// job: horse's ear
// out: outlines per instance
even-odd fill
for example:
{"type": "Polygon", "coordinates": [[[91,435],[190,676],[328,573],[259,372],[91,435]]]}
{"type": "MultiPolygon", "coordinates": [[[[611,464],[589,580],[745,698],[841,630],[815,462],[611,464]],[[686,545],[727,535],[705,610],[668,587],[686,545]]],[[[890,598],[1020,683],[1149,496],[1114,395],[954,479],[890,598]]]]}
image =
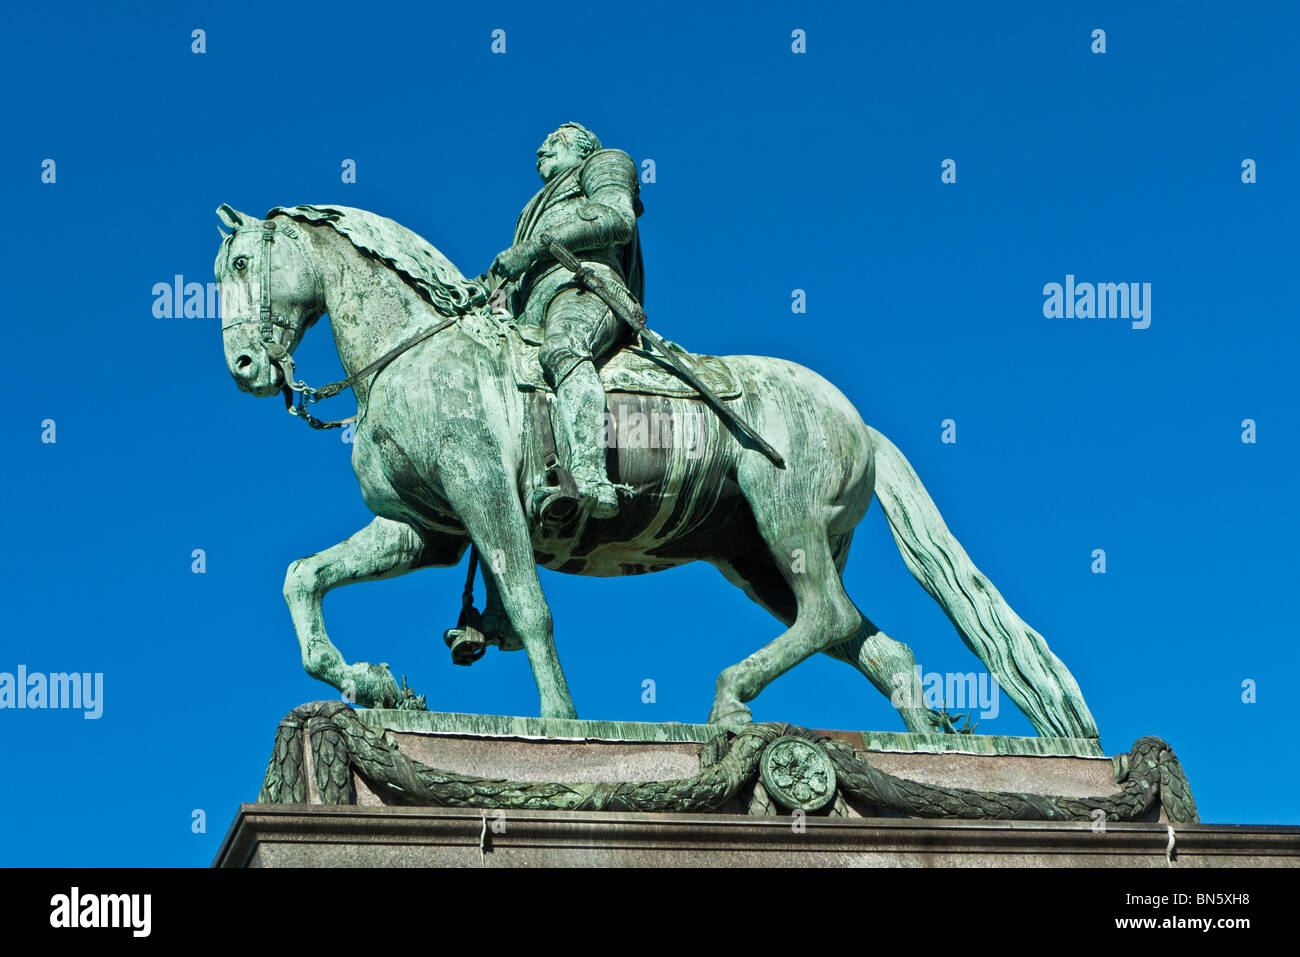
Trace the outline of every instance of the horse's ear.
{"type": "Polygon", "coordinates": [[[226,226],[233,230],[237,230],[245,224],[247,217],[228,205],[223,203],[215,210],[216,214],[226,226]]]}

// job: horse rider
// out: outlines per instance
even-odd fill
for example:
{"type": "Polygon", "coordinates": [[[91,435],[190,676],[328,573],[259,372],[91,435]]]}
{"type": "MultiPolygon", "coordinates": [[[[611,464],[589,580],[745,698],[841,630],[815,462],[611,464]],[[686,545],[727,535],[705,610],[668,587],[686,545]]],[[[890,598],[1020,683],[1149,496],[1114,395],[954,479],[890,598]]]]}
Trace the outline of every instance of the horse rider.
{"type": "Polygon", "coordinates": [[[536,166],[545,186],[527,203],[517,222],[512,245],[497,255],[490,270],[498,279],[517,280],[511,312],[544,332],[539,358],[547,382],[554,391],[558,416],[566,431],[571,458],[571,471],[581,504],[596,518],[611,518],[619,512],[618,497],[606,471],[605,392],[594,364],[622,344],[626,328],[599,297],[586,289],[543,248],[540,238],[545,233],[571,250],[583,264],[609,284],[619,285],[639,302],[644,302],[644,282],[637,219],[642,213],[637,170],[631,156],[618,149],[604,149],[596,135],[579,123],[565,123],[548,136],[537,150],[536,166]]]}

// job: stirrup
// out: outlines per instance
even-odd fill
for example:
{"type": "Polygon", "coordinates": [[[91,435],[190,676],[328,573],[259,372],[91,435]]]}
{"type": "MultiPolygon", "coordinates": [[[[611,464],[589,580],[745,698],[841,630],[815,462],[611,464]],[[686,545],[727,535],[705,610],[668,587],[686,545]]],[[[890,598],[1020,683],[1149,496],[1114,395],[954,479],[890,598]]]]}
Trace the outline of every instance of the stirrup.
{"type": "Polygon", "coordinates": [[[582,501],[575,491],[569,491],[563,488],[554,488],[541,500],[536,509],[537,518],[545,528],[557,528],[569,522],[578,514],[582,501]]]}
{"type": "Polygon", "coordinates": [[[444,641],[450,650],[453,663],[458,665],[470,666],[486,653],[488,643],[483,634],[474,627],[467,626],[448,629],[444,634],[444,641]]]}
{"type": "Polygon", "coordinates": [[[443,640],[449,649],[454,664],[467,666],[482,658],[487,649],[489,642],[481,630],[481,615],[473,605],[472,585],[477,563],[477,548],[471,558],[462,609],[458,619],[457,626],[444,632],[443,640]]]}
{"type": "Polygon", "coordinates": [[[612,518],[618,514],[619,508],[616,488],[610,483],[590,483],[578,489],[553,488],[539,503],[536,510],[537,518],[545,528],[558,528],[574,519],[585,506],[590,517],[597,519],[612,518]],[[608,489],[608,498],[601,494],[608,489]]]}

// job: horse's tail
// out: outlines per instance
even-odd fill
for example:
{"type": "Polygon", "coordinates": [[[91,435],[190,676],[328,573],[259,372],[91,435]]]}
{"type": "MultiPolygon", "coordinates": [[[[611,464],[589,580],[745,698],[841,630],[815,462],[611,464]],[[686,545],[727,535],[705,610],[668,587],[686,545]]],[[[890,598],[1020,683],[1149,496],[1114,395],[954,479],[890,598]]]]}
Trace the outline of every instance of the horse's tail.
{"type": "Polygon", "coordinates": [[[939,511],[901,451],[880,432],[868,427],[875,452],[876,475],[875,489],[898,548],[910,572],[941,606],[968,647],[976,654],[1042,736],[1098,738],[1098,730],[1077,683],[1061,661],[1051,652],[1045,640],[1013,611],[987,577],[981,574],[946,526],[939,511]]]}

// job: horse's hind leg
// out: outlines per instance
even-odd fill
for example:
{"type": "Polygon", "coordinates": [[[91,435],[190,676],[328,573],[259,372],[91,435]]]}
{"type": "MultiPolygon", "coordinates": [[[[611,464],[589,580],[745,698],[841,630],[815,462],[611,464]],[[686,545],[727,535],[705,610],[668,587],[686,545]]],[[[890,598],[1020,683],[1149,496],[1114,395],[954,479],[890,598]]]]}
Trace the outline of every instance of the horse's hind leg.
{"type": "Polygon", "coordinates": [[[394,577],[428,564],[453,564],[467,545],[465,540],[427,541],[407,524],[378,517],[347,540],[291,564],[285,577],[284,592],[301,648],[304,667],[311,676],[329,684],[363,707],[393,707],[411,696],[403,696],[387,665],[361,662],[349,665],[329,638],[323,621],[322,604],[325,594],[341,585],[394,577]]]}
{"type": "MultiPolygon", "coordinates": [[[[807,515],[778,515],[751,500],[758,526],[777,569],[794,598],[794,615],[786,631],[760,650],[720,673],[709,723],[732,724],[749,722],[753,718],[745,702],[752,700],[771,681],[811,655],[852,638],[859,631],[860,615],[842,588],[824,528],[808,521],[807,515]]],[[[775,505],[780,498],[763,496],[775,505]]]]}
{"type": "Polygon", "coordinates": [[[862,623],[856,636],[824,650],[827,655],[851,665],[864,675],[882,693],[887,696],[898,712],[909,732],[933,732],[935,728],[929,710],[924,706],[921,687],[915,671],[915,657],[907,645],[889,637],[863,615],[862,623]]]}
{"type": "MultiPolygon", "coordinates": [[[[824,649],[825,654],[854,666],[891,700],[909,731],[933,731],[920,691],[915,682],[915,659],[909,647],[883,633],[859,610],[861,621],[857,634],[848,640],[824,649]]],[[[733,557],[730,561],[715,563],[728,580],[743,590],[748,597],[788,627],[795,621],[796,605],[794,594],[778,572],[776,564],[766,555],[733,557]]],[[[832,549],[838,573],[842,575],[850,534],[834,539],[832,549]]]]}
{"type": "MultiPolygon", "coordinates": [[[[859,610],[861,625],[853,638],[825,649],[825,654],[856,667],[880,692],[887,696],[898,711],[909,733],[934,731],[929,711],[924,705],[914,655],[909,646],[886,635],[859,610]]],[[[851,531],[834,539],[832,547],[838,575],[842,577],[852,537],[851,531]]]]}

